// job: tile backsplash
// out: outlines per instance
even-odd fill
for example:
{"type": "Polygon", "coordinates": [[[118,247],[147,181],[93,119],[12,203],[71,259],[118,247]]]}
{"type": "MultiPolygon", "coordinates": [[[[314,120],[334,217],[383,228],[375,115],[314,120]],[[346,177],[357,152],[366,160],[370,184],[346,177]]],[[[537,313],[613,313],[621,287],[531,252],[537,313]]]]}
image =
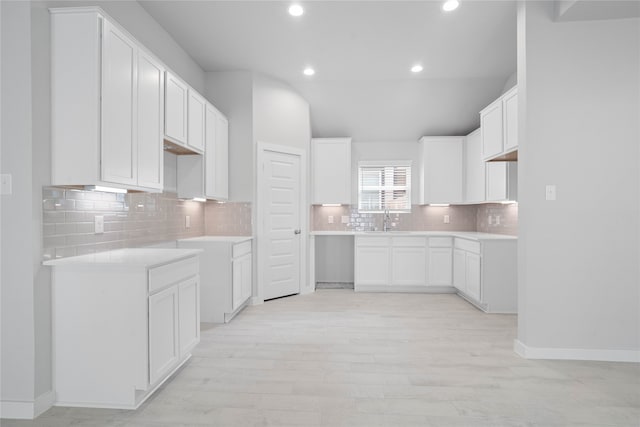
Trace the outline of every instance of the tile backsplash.
{"type": "Polygon", "coordinates": [[[75,190],[55,187],[44,187],[43,192],[43,259],[59,258],[128,247],[139,247],[176,239],[201,236],[205,230],[205,208],[203,203],[178,199],[175,193],[131,193],[123,194],[75,190]],[[97,215],[104,216],[104,233],[94,234],[94,220],[97,215]],[[185,216],[190,216],[190,228],[186,228],[185,216]]]}
{"type": "Polygon", "coordinates": [[[205,230],[207,235],[217,235],[252,236],[252,214],[251,203],[245,202],[215,202],[211,201],[206,203],[205,210],[205,230]]]}
{"type": "MultiPolygon", "coordinates": [[[[502,234],[517,235],[517,204],[508,205],[496,204],[485,204],[481,205],[453,205],[446,207],[413,205],[410,213],[391,213],[391,228],[400,231],[478,231],[502,234]],[[449,215],[449,223],[444,223],[445,215],[449,215]],[[488,224],[488,215],[492,215],[492,224],[488,224]],[[496,215],[500,217],[500,222],[495,220],[496,215]]],[[[360,212],[356,206],[323,206],[313,205],[311,209],[311,218],[312,230],[321,231],[358,231],[383,230],[383,214],[360,212]],[[346,222],[342,222],[343,216],[346,222]]]]}
{"type": "Polygon", "coordinates": [[[514,235],[518,235],[518,204],[484,204],[478,206],[477,219],[477,231],[491,233],[514,235]]]}

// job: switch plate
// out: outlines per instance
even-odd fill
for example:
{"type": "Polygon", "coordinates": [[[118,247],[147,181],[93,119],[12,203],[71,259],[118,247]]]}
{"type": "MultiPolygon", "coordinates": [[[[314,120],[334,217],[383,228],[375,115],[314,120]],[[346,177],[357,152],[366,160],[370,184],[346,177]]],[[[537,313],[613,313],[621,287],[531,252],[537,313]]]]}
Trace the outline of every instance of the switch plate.
{"type": "Polygon", "coordinates": [[[185,217],[185,228],[188,229],[192,226],[191,225],[190,216],[188,215],[186,216],[185,217]]]}
{"type": "Polygon", "coordinates": [[[552,201],[556,200],[556,185],[546,185],[546,200],[548,201],[552,201]]]}
{"type": "Polygon", "coordinates": [[[443,218],[444,223],[449,224],[450,222],[450,216],[448,215],[444,215],[443,218]]]}
{"type": "Polygon", "coordinates": [[[94,233],[97,234],[103,234],[104,232],[104,216],[100,215],[96,215],[94,218],[94,233]]]}
{"type": "Polygon", "coordinates": [[[329,224],[333,224],[334,222],[334,217],[333,215],[329,215],[328,218],[328,222],[329,224]]]}
{"type": "Polygon", "coordinates": [[[500,217],[498,214],[495,218],[495,225],[500,225],[500,217]]]}
{"type": "Polygon", "coordinates": [[[0,177],[0,194],[3,195],[11,195],[12,193],[12,175],[10,174],[1,174],[0,177]]]}
{"type": "Polygon", "coordinates": [[[345,215],[342,215],[341,218],[341,223],[344,224],[348,224],[349,222],[349,216],[345,215]]]}
{"type": "Polygon", "coordinates": [[[493,219],[493,218],[490,214],[488,217],[488,225],[492,225],[493,219]]]}

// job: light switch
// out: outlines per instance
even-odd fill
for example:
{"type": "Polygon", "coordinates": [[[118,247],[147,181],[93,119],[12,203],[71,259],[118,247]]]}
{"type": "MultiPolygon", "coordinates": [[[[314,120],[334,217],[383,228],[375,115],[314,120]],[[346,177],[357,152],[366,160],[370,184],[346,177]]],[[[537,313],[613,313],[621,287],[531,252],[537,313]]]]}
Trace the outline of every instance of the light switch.
{"type": "Polygon", "coordinates": [[[493,218],[490,214],[488,217],[488,225],[492,225],[493,219],[493,218]]]}
{"type": "Polygon", "coordinates": [[[444,218],[443,216],[444,223],[449,224],[450,222],[450,216],[448,215],[444,215],[444,218]]]}
{"type": "Polygon", "coordinates": [[[190,216],[188,215],[186,216],[185,217],[185,228],[188,229],[191,227],[190,216]]]}
{"type": "Polygon", "coordinates": [[[10,174],[1,174],[0,177],[0,194],[3,195],[11,195],[12,193],[12,175],[10,174]]]}
{"type": "Polygon", "coordinates": [[[546,185],[546,199],[547,201],[551,201],[556,200],[556,185],[546,185]]]}
{"type": "Polygon", "coordinates": [[[341,223],[344,224],[348,224],[349,222],[349,216],[345,215],[342,215],[341,218],[341,223]]]}
{"type": "Polygon", "coordinates": [[[495,218],[495,225],[500,225],[500,217],[498,214],[495,218]]]}
{"type": "Polygon", "coordinates": [[[333,215],[329,215],[328,218],[328,222],[329,224],[333,224],[334,222],[334,217],[333,215]]]}
{"type": "Polygon", "coordinates": [[[104,233],[104,216],[100,215],[96,215],[94,218],[94,230],[95,234],[100,234],[104,233]]]}

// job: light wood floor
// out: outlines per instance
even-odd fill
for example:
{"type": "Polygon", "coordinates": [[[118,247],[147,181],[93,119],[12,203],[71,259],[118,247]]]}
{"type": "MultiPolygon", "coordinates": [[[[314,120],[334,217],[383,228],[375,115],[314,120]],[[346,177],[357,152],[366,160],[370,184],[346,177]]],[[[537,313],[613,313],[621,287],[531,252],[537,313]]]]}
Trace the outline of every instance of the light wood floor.
{"type": "Polygon", "coordinates": [[[137,411],[52,408],[34,422],[2,421],[2,426],[107,426],[197,425],[220,426],[311,425],[334,426],[635,426],[640,425],[640,364],[523,360],[512,351],[516,328],[516,317],[512,315],[486,315],[454,295],[404,294],[356,294],[349,290],[335,289],[271,301],[245,310],[228,326],[204,326],[201,341],[191,361],[137,411]]]}

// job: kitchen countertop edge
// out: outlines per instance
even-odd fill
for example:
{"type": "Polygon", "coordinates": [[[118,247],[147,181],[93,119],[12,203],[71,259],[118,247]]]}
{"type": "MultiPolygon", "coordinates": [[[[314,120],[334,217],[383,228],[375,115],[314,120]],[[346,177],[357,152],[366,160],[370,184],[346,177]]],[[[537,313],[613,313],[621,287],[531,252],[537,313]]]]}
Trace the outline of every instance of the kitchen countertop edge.
{"type": "Polygon", "coordinates": [[[421,236],[444,237],[449,236],[475,240],[517,240],[518,236],[491,233],[456,231],[409,231],[375,232],[353,231],[311,231],[310,236],[395,236],[421,236]]]}

